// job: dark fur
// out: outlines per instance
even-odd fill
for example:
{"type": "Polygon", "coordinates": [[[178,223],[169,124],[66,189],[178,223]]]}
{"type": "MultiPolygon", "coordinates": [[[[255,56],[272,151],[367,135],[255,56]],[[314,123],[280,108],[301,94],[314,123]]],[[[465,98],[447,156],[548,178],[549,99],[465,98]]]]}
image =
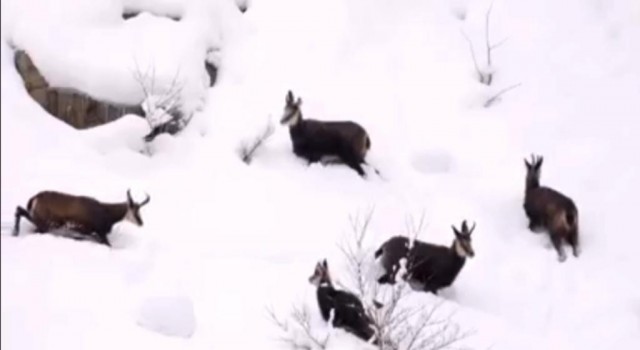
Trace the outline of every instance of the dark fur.
{"type": "Polygon", "coordinates": [[[372,343],[378,345],[378,340],[375,336],[375,331],[372,320],[366,313],[363,304],[357,296],[349,292],[335,289],[333,285],[330,277],[326,260],[317,264],[313,274],[308,281],[317,285],[317,299],[322,318],[327,322],[330,318],[332,310],[333,312],[333,318],[332,325],[337,328],[341,328],[350,333],[367,342],[373,338],[372,343]],[[313,281],[316,280],[317,284],[313,281]]]}
{"type": "Polygon", "coordinates": [[[471,247],[471,234],[476,225],[469,229],[464,221],[460,232],[453,226],[454,233],[456,237],[450,247],[442,246],[415,240],[409,250],[410,243],[408,237],[397,236],[393,237],[384,243],[375,253],[376,258],[381,257],[381,263],[386,272],[383,276],[378,279],[379,283],[395,284],[395,276],[398,272],[400,259],[407,257],[406,274],[402,278],[408,281],[413,285],[420,285],[421,290],[437,294],[438,290],[452,285],[466,262],[466,256],[460,256],[456,249],[456,244],[462,245],[467,255],[472,257],[474,253],[471,247]]]}
{"type": "Polygon", "coordinates": [[[544,229],[548,234],[561,262],[566,260],[566,254],[563,247],[563,242],[568,243],[572,248],[574,256],[578,257],[580,253],[579,243],[578,214],[578,210],[573,200],[561,193],[551,188],[540,185],[540,176],[543,157],[532,156],[531,164],[525,158],[525,164],[527,171],[524,202],[523,206],[525,213],[529,220],[529,229],[535,231],[539,228],[544,229]]]}
{"type": "Polygon", "coordinates": [[[110,246],[107,236],[111,231],[113,226],[124,219],[128,211],[131,207],[137,220],[142,227],[142,222],[138,209],[149,202],[149,197],[141,203],[134,203],[127,191],[127,201],[122,203],[102,203],[91,197],[79,196],[53,191],[42,191],[28,200],[27,209],[17,206],[13,233],[14,237],[19,234],[20,219],[24,217],[36,226],[35,231],[40,234],[62,228],[68,228],[83,235],[89,236],[96,235],[96,239],[101,243],[110,246]]]}
{"type": "Polygon", "coordinates": [[[378,278],[378,283],[385,284],[395,284],[396,275],[400,267],[400,259],[408,257],[409,251],[409,240],[407,237],[399,236],[394,236],[386,241],[375,253],[374,255],[376,259],[381,258],[380,262],[385,272],[382,276],[378,278]]]}
{"type": "Polygon", "coordinates": [[[347,121],[321,121],[309,119],[303,119],[300,107],[302,99],[298,98],[294,103],[293,93],[289,91],[286,98],[285,114],[281,122],[286,123],[295,114],[299,114],[299,120],[294,124],[290,125],[290,136],[292,141],[294,153],[299,157],[306,159],[309,164],[320,161],[325,156],[336,156],[344,163],[356,171],[360,176],[365,177],[365,171],[360,164],[366,164],[365,157],[371,146],[371,140],[364,128],[355,122],[347,121]]]}

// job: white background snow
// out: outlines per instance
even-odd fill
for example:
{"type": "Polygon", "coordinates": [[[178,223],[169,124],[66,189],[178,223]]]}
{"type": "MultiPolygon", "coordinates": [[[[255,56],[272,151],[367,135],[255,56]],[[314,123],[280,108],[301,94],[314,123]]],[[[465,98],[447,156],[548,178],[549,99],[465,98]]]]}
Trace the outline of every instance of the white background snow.
{"type": "MultiPolygon", "coordinates": [[[[404,232],[406,216],[424,213],[428,224],[421,239],[449,245],[453,237],[450,226],[466,219],[478,222],[473,241],[477,256],[468,262],[453,286],[440,297],[420,295],[420,304],[446,299],[461,326],[476,333],[464,343],[475,349],[640,349],[640,235],[637,224],[640,195],[640,3],[635,0],[495,0],[491,17],[492,41],[508,40],[493,52],[494,82],[489,88],[477,82],[464,31],[474,43],[479,63],[484,64],[484,20],[489,0],[252,0],[242,15],[233,0],[59,0],[2,0],[1,213],[3,228],[12,223],[14,210],[39,190],[52,189],[93,196],[104,201],[123,201],[127,187],[139,198],[148,191],[152,202],[142,210],[145,227],[119,224],[110,236],[114,248],[47,235],[30,235],[27,222],[16,239],[3,230],[1,245],[2,349],[102,349],[125,348],[186,349],[285,349],[264,310],[270,305],[284,313],[301,299],[318,319],[315,291],[307,281],[318,259],[328,258],[334,276],[347,281],[343,257],[335,244],[349,233],[349,217],[376,206],[366,244],[374,249],[388,237],[404,232]],[[178,68],[184,83],[184,99],[196,114],[190,126],[177,137],[160,136],[154,141],[152,158],[141,152],[148,124],[134,115],[87,131],[77,131],[51,117],[28,96],[15,69],[11,46],[27,49],[48,80],[56,86],[78,88],[102,99],[136,103],[143,96],[131,74],[134,64],[156,67],[160,80],[174,77],[178,68]],[[237,159],[236,148],[269,120],[279,120],[288,88],[303,99],[303,114],[310,119],[358,121],[371,133],[372,148],[368,159],[382,171],[386,181],[371,175],[365,182],[347,167],[310,165],[294,157],[286,128],[280,126],[249,167],[237,159]],[[522,208],[525,169],[522,158],[533,152],[545,155],[541,181],[571,196],[579,206],[583,256],[559,263],[545,236],[530,233],[522,208]],[[209,88],[203,60],[208,47],[220,47],[221,66],[216,86],[209,88]],[[169,337],[139,326],[177,310],[176,320],[157,319],[149,328],[189,322],[192,307],[197,324],[181,324],[171,331],[192,337],[169,337]],[[124,22],[123,8],[183,16],[179,23],[147,12],[124,22]],[[481,108],[486,98],[515,83],[522,83],[490,108],[481,108]],[[159,299],[170,303],[149,311],[159,299]]],[[[338,331],[330,350],[359,344],[338,331]]]]}

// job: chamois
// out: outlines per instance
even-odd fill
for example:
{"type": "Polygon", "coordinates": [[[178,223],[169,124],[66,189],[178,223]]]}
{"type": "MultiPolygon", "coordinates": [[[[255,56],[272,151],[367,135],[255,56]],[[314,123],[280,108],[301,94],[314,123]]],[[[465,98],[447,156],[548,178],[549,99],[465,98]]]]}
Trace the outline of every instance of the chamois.
{"type": "Polygon", "coordinates": [[[395,275],[398,271],[400,259],[407,257],[406,272],[402,278],[410,283],[412,288],[437,294],[439,289],[450,286],[455,280],[465,263],[467,257],[472,258],[475,254],[471,244],[471,234],[475,228],[475,224],[469,229],[466,220],[462,222],[461,231],[452,226],[455,236],[451,247],[436,245],[415,240],[410,248],[409,238],[398,236],[393,237],[383,244],[375,253],[376,258],[382,256],[382,264],[387,272],[377,282],[395,284],[395,275]]]}
{"type": "Polygon", "coordinates": [[[335,289],[332,283],[326,259],[317,263],[313,274],[309,278],[309,282],[317,287],[317,299],[322,318],[327,322],[331,317],[331,313],[333,310],[333,316],[332,325],[337,328],[341,328],[363,340],[378,345],[378,341],[375,330],[373,326],[373,320],[368,316],[360,299],[355,295],[349,292],[335,289]]]}
{"type": "Polygon", "coordinates": [[[90,197],[73,195],[54,191],[41,191],[29,199],[26,210],[20,206],[16,207],[13,235],[18,236],[21,217],[25,217],[36,226],[35,233],[45,233],[54,230],[64,228],[89,236],[96,234],[98,242],[110,246],[107,235],[115,224],[123,220],[127,220],[139,226],[144,225],[140,215],[140,209],[150,201],[150,195],[140,203],[134,202],[128,189],[126,202],[118,203],[104,203],[90,197]]]}
{"type": "Polygon", "coordinates": [[[563,263],[566,259],[566,254],[563,245],[564,240],[572,247],[574,257],[578,257],[580,253],[580,249],[578,235],[578,210],[573,200],[561,193],[551,188],[540,185],[541,166],[543,162],[543,157],[532,155],[531,162],[524,160],[527,171],[524,201],[523,208],[529,220],[529,229],[534,232],[541,227],[549,234],[551,241],[558,255],[558,260],[563,263]]]}
{"type": "MultiPolygon", "coordinates": [[[[323,121],[308,119],[303,119],[301,108],[302,99],[298,97],[295,101],[293,93],[289,90],[286,96],[286,103],[283,116],[280,122],[284,125],[288,125],[293,146],[293,152],[299,157],[306,159],[309,164],[329,158],[337,159],[356,171],[361,177],[365,177],[365,172],[361,164],[369,165],[364,159],[371,146],[371,141],[369,135],[361,125],[351,121],[323,121]]],[[[379,174],[378,170],[374,170],[379,174]]]]}

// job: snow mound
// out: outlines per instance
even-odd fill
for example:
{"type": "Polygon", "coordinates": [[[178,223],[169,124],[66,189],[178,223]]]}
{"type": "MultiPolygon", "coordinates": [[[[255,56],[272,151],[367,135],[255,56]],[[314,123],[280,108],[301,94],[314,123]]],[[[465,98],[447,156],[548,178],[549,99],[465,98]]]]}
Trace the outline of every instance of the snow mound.
{"type": "Polygon", "coordinates": [[[137,323],[140,326],[152,331],[169,336],[186,338],[190,338],[196,330],[196,321],[193,304],[192,300],[187,296],[177,296],[157,296],[149,297],[143,300],[139,308],[137,323]]]}

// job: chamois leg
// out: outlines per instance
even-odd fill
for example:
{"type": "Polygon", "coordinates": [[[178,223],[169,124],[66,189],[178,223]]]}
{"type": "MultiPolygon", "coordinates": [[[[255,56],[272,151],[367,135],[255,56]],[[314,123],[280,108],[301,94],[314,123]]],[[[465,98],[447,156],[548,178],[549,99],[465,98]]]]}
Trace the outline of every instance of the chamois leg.
{"type": "Polygon", "coordinates": [[[35,221],[27,210],[20,206],[17,206],[16,209],[14,226],[12,231],[12,235],[16,237],[19,233],[20,223],[22,217],[26,218],[31,223],[36,226],[36,232],[40,233],[44,233],[46,230],[41,223],[35,221]]]}
{"type": "Polygon", "coordinates": [[[576,258],[580,255],[581,251],[579,243],[578,235],[577,231],[573,230],[567,238],[569,245],[571,245],[573,252],[574,257],[576,257],[576,258]]]}
{"type": "Polygon", "coordinates": [[[12,235],[16,237],[19,233],[19,229],[21,217],[25,217],[30,220],[30,215],[28,211],[23,208],[19,206],[16,207],[15,215],[14,228],[13,226],[12,235]]]}
{"type": "Polygon", "coordinates": [[[566,259],[566,254],[564,248],[562,244],[562,237],[563,236],[553,233],[549,236],[551,237],[551,241],[554,247],[558,254],[558,260],[563,263],[566,259]]]}
{"type": "Polygon", "coordinates": [[[346,156],[341,156],[341,157],[346,165],[355,170],[361,177],[365,178],[366,174],[364,170],[361,165],[362,161],[354,157],[349,156],[345,157],[346,156]]]}
{"type": "Polygon", "coordinates": [[[394,284],[394,282],[392,276],[387,272],[382,276],[377,279],[378,283],[383,284],[394,284]]]}
{"type": "Polygon", "coordinates": [[[100,233],[98,232],[96,236],[98,242],[105,245],[109,247],[111,247],[111,245],[107,237],[107,234],[105,233],[100,233]]]}

